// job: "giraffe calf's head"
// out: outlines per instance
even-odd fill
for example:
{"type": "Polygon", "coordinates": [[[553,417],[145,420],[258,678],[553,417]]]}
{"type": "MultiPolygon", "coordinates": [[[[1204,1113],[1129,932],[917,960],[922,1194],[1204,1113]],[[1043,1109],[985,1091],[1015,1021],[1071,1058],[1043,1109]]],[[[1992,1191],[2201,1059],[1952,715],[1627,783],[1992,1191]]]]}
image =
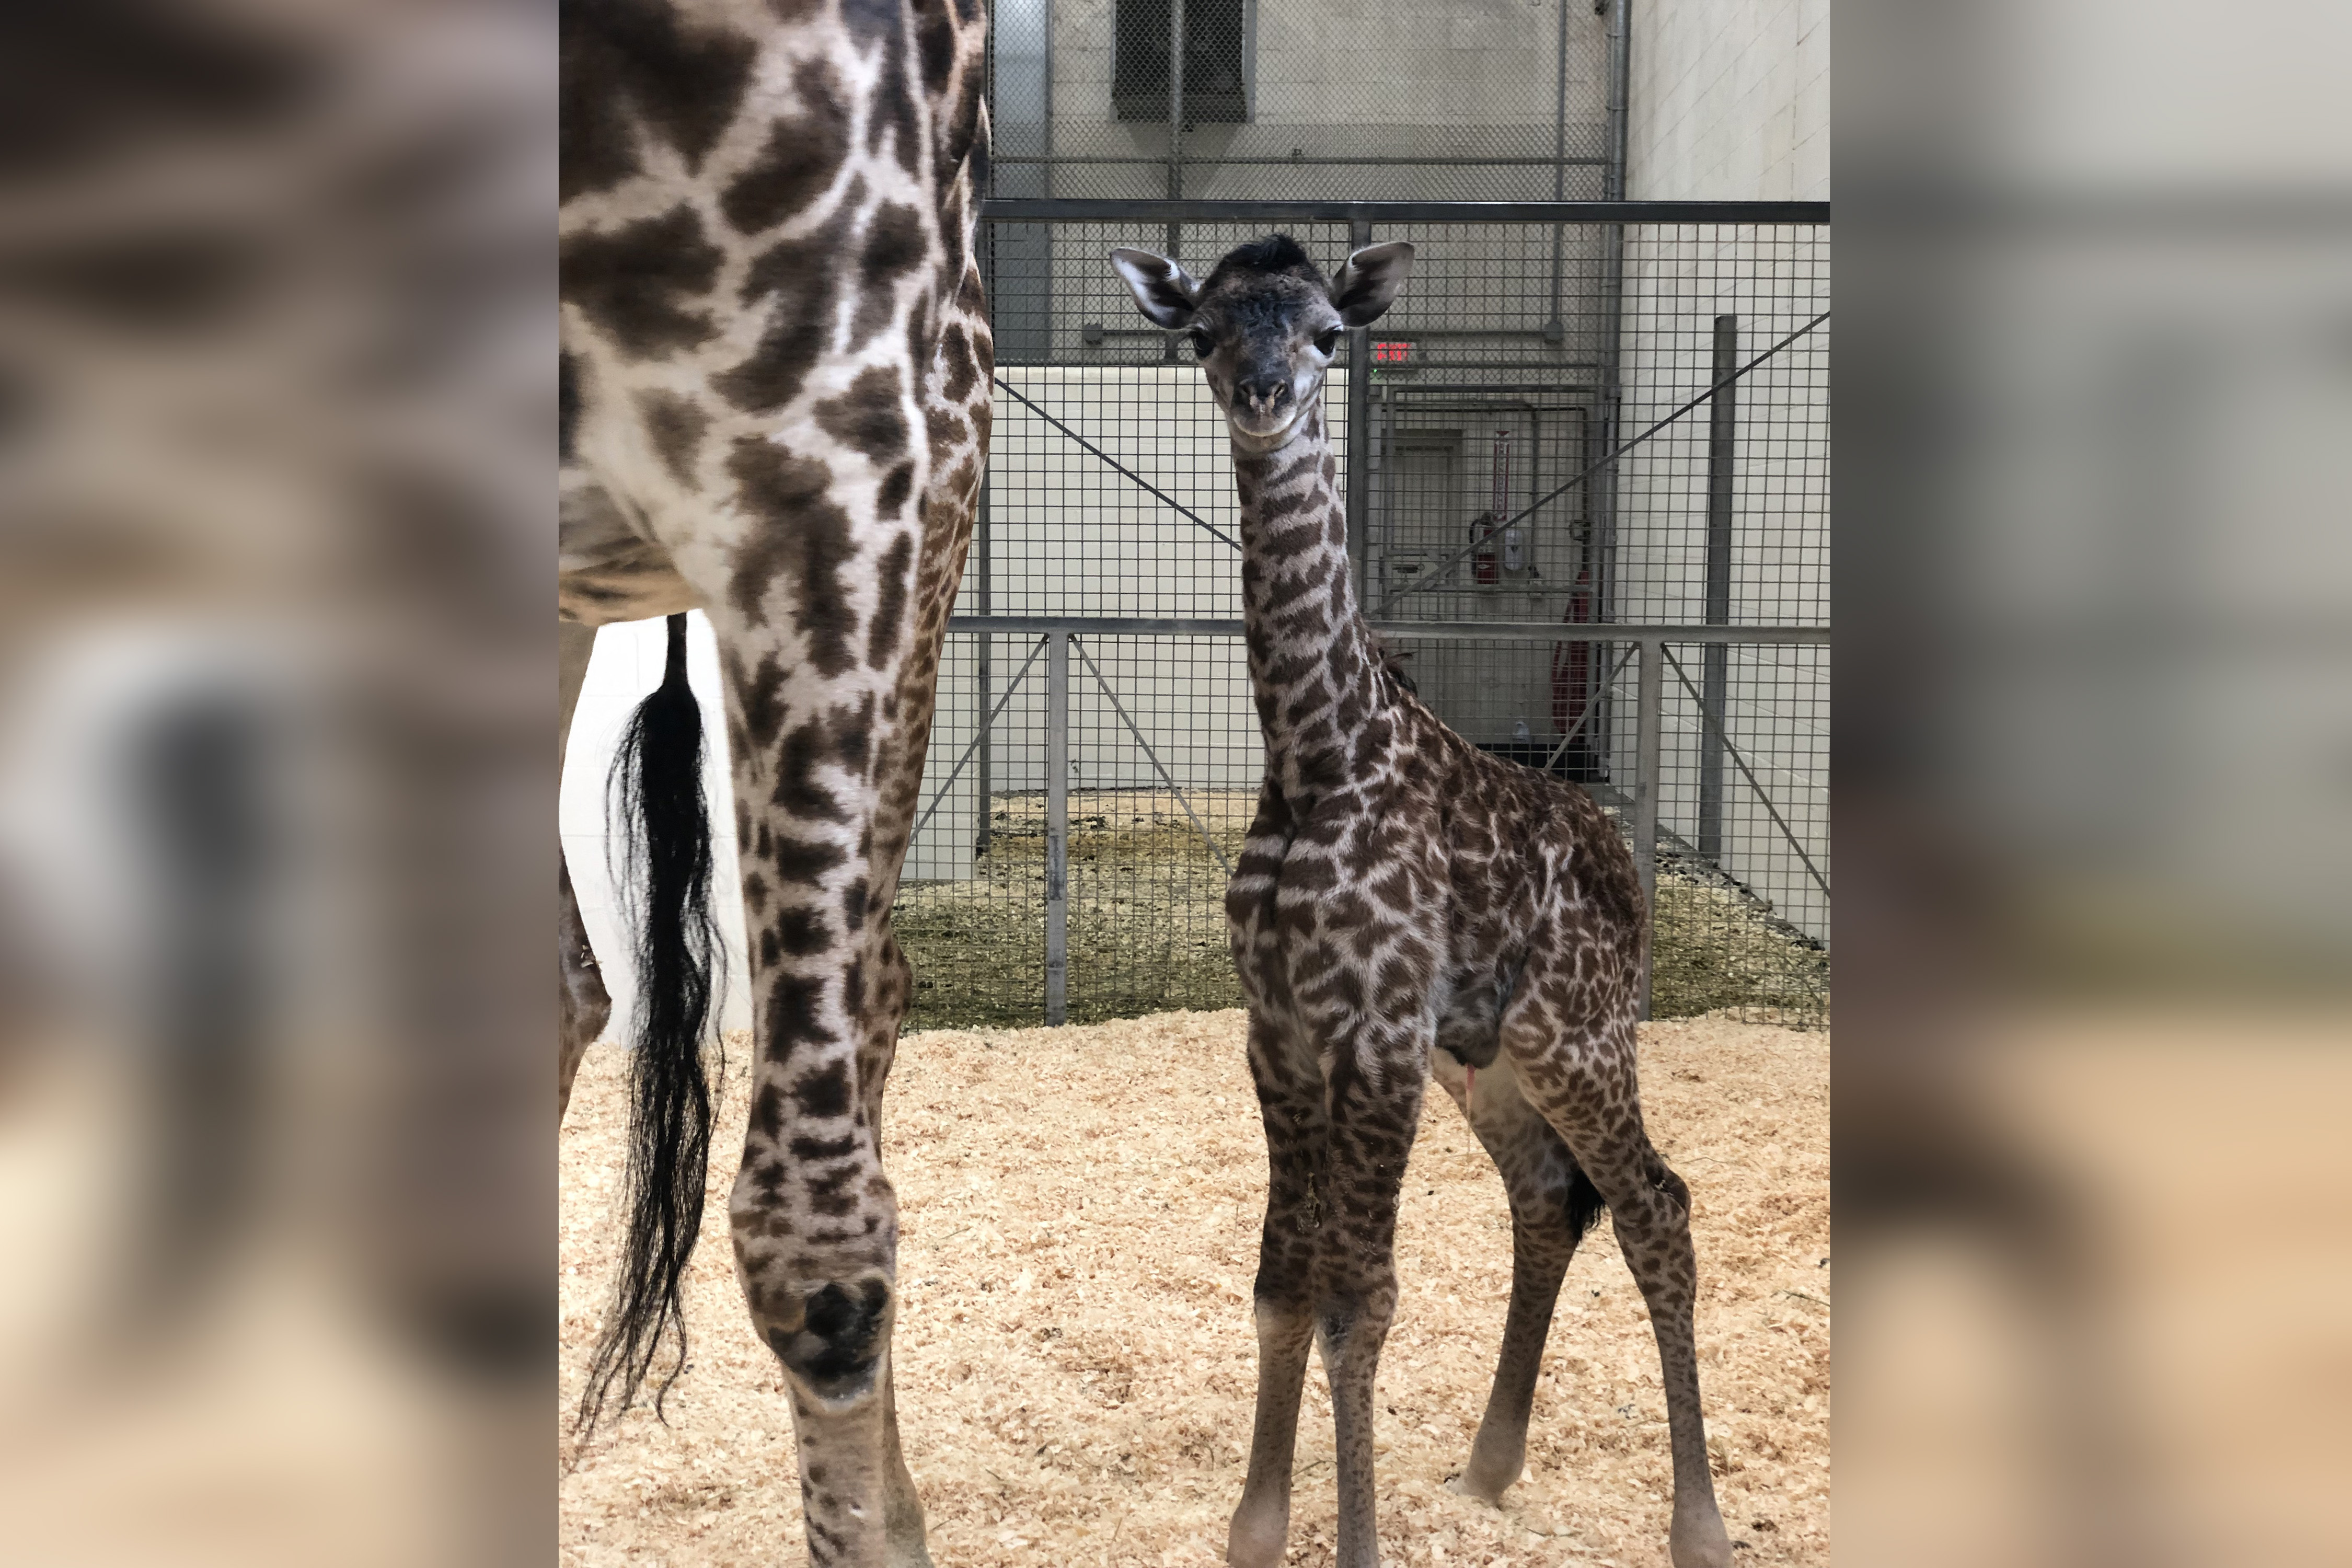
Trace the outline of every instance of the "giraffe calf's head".
{"type": "Polygon", "coordinates": [[[1388,310],[1411,271],[1414,247],[1399,241],[1358,249],[1328,283],[1299,245],[1287,235],[1274,235],[1239,247],[1222,258],[1202,283],[1171,258],[1135,249],[1114,249],[1110,258],[1147,320],[1187,337],[1240,448],[1257,453],[1280,448],[1296,435],[1318,395],[1345,329],[1368,325],[1388,310]]]}

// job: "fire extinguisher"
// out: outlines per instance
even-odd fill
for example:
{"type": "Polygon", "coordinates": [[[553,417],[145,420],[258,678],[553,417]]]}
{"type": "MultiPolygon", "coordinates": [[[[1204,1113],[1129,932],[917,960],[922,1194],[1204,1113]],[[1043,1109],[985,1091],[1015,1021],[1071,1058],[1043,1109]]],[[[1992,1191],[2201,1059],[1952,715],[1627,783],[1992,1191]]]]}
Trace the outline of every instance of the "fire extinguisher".
{"type": "MultiPolygon", "coordinates": [[[[1565,736],[1580,719],[1592,700],[1591,643],[1585,641],[1565,641],[1555,644],[1552,660],[1551,719],[1555,734],[1565,736]]],[[[1570,624],[1590,624],[1592,619],[1592,598],[1590,569],[1580,572],[1571,591],[1564,618],[1570,624]]]]}
{"type": "Polygon", "coordinates": [[[1497,557],[1495,549],[1494,525],[1496,514],[1489,511],[1481,513],[1471,524],[1471,536],[1480,546],[1473,554],[1474,580],[1479,584],[1492,584],[1498,582],[1497,557]]]}
{"type": "Polygon", "coordinates": [[[1474,556],[1475,580],[1481,584],[1497,584],[1501,569],[1517,573],[1525,566],[1525,552],[1518,526],[1499,526],[1511,517],[1509,476],[1511,432],[1506,427],[1496,429],[1492,449],[1492,489],[1490,510],[1474,526],[1474,536],[1483,546],[1474,556]],[[1495,547],[1495,536],[1499,528],[1501,550],[1499,559],[1495,547]]]}

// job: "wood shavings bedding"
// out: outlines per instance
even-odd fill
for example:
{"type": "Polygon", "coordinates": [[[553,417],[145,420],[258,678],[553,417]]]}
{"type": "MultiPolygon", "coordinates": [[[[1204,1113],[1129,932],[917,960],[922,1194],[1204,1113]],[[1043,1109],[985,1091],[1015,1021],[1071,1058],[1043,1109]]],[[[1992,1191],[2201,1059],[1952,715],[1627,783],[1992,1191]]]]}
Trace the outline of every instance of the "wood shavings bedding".
{"type": "MultiPolygon", "coordinates": [[[[886,1105],[886,1156],[902,1203],[898,1391],[905,1439],[940,1568],[1158,1568],[1218,1563],[1245,1464],[1256,1371],[1249,1301],[1265,1184],[1264,1147],[1243,1052],[1243,1014],[1181,1013],[1057,1029],[927,1032],[904,1040],[886,1105]]],[[[1447,1098],[1432,1089],[1399,1220],[1400,1309],[1381,1366],[1380,1511],[1384,1563],[1527,1568],[1665,1565],[1671,1479],[1656,1352],[1637,1290],[1603,1220],[1580,1249],[1563,1289],[1529,1427],[1528,1474],[1497,1509],[1448,1493],[1484,1408],[1507,1300],[1511,1242],[1500,1182],[1447,1098]]],[[[1822,1034],[1699,1018],[1643,1026],[1641,1069],[1652,1138],[1695,1191],[1702,1380],[1722,1511],[1743,1564],[1827,1563],[1829,1516],[1828,1037],[1822,1034]]],[[[773,1356],[752,1337],[731,1270],[724,1205],[743,1131],[747,1042],[734,1038],[703,1234],[687,1293],[692,1367],[667,1397],[667,1426],[635,1410],[562,1480],[562,1552],[566,1564],[765,1565],[803,1561],[790,1419],[773,1356]]],[[[583,1066],[562,1140],[562,1335],[567,1413],[611,1284],[625,1118],[623,1053],[600,1045],[583,1066]]],[[[1328,1568],[1334,1541],[1329,1405],[1319,1365],[1310,1371],[1300,1429],[1289,1563],[1328,1568]]]]}

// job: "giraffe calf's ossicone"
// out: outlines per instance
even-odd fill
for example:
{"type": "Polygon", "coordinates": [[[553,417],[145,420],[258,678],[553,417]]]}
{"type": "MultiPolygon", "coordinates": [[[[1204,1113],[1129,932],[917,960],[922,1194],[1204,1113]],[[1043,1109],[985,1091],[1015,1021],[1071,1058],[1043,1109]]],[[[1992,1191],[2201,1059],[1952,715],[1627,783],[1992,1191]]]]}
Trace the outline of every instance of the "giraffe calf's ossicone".
{"type": "Polygon", "coordinates": [[[1266,777],[1226,899],[1232,949],[1250,1011],[1249,1054],[1269,1147],[1268,1197],[1255,1295],[1260,1380],[1248,1475],[1227,1538],[1230,1568],[1275,1568],[1285,1556],[1297,1416],[1309,1349],[1319,1342],[1331,1386],[1339,1499],[1337,1568],[1376,1568],[1372,1379],[1398,1297],[1393,1258],[1396,1207],[1429,1077],[1452,1095],[1503,1177],[1514,1223],[1513,1287],[1493,1389],[1457,1490],[1494,1500],[1520,1475],[1532,1397],[1559,1286],[1579,1240],[1604,1206],[1649,1309],[1660,1352],[1675,1485],[1668,1542],[1675,1568],[1727,1568],[1732,1560],[1708,1474],[1693,1336],[1696,1277],[1685,1188],[1657,1155],[1642,1126],[1633,1038],[1648,917],[1630,854],[1615,826],[1584,791],[1474,748],[1423,706],[1355,608],[1336,456],[1328,443],[1319,395],[1344,333],[1380,318],[1411,272],[1412,247],[1397,243],[1358,249],[1328,283],[1296,241],[1276,235],[1229,252],[1203,280],[1147,251],[1115,251],[1112,261],[1147,320],[1188,337],[1228,424],[1241,505],[1246,649],[1265,746],[1266,777]]]}

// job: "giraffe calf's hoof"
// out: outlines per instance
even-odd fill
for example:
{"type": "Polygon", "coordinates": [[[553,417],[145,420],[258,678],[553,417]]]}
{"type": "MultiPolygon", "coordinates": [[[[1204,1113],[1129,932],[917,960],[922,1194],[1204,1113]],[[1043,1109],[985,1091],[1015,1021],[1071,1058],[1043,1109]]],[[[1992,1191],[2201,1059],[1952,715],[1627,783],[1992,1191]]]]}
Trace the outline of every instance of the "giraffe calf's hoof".
{"type": "Polygon", "coordinates": [[[1227,1568],[1279,1568],[1286,1550],[1287,1515],[1286,1509],[1260,1509],[1244,1504],[1231,1521],[1226,1559],[1227,1568]]]}
{"type": "Polygon", "coordinates": [[[828,1282],[803,1298],[798,1323],[772,1322],[763,1326],[763,1335],[796,1384],[809,1395],[828,1405],[852,1405],[871,1394],[877,1386],[876,1373],[886,1347],[892,1289],[884,1278],[870,1276],[856,1282],[828,1282]]]}
{"type": "Polygon", "coordinates": [[[1499,1506],[1504,1493],[1516,1477],[1490,1484],[1466,1472],[1446,1480],[1446,1489],[1457,1495],[1473,1498],[1491,1505],[1499,1506]]]}
{"type": "Polygon", "coordinates": [[[1730,1542],[1718,1515],[1710,1510],[1705,1514],[1675,1515],[1670,1530],[1670,1555],[1673,1568],[1730,1568],[1735,1561],[1730,1542]]]}

